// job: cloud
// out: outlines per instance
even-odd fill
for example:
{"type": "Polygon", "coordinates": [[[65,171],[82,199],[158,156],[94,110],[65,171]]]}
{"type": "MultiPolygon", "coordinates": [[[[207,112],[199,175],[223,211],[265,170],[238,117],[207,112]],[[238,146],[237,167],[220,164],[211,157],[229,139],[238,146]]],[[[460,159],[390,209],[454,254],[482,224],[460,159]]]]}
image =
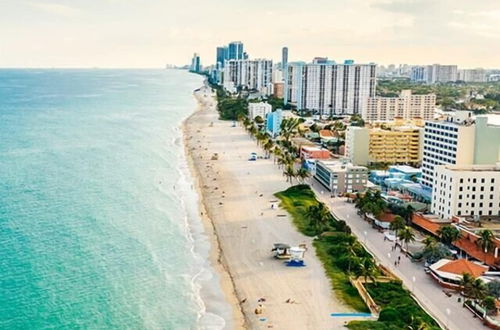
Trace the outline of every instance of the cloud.
{"type": "Polygon", "coordinates": [[[81,13],[81,10],[77,8],[66,5],[55,3],[39,3],[31,2],[28,4],[32,7],[50,14],[67,17],[73,17],[81,13]]]}

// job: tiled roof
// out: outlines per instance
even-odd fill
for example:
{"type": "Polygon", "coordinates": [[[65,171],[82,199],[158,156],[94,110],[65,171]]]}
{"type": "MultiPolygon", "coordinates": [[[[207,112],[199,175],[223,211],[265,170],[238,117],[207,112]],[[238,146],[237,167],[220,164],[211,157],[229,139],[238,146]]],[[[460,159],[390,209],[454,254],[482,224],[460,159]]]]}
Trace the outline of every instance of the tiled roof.
{"type": "Polygon", "coordinates": [[[451,261],[437,269],[443,272],[451,273],[459,275],[466,273],[470,274],[475,277],[478,277],[484,274],[488,269],[488,267],[479,265],[475,263],[469,261],[465,259],[460,259],[451,261]]]}

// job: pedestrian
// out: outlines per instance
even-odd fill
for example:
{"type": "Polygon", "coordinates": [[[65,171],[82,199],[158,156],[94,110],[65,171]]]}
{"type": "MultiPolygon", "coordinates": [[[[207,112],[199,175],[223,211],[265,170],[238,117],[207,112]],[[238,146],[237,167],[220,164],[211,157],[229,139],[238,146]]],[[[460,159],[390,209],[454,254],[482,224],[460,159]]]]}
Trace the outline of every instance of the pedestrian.
{"type": "Polygon", "coordinates": [[[395,261],[394,264],[397,268],[397,261],[395,261]]]}
{"type": "Polygon", "coordinates": [[[401,256],[398,256],[398,264],[400,262],[401,258],[401,256]]]}

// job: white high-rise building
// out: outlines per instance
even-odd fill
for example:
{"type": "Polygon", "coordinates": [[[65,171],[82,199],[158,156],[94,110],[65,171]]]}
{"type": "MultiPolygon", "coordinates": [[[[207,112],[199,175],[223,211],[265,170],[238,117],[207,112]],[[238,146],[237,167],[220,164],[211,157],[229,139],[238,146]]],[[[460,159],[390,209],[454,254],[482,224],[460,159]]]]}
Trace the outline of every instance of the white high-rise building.
{"type": "Polygon", "coordinates": [[[269,104],[265,102],[261,102],[257,103],[249,103],[248,106],[248,117],[253,120],[258,116],[259,116],[263,119],[265,119],[268,113],[272,112],[272,106],[269,104]]]}
{"type": "Polygon", "coordinates": [[[432,212],[444,219],[448,219],[454,216],[500,216],[500,181],[500,164],[494,165],[441,165],[435,167],[435,181],[433,187],[433,199],[431,208],[432,212]]]}
{"type": "Polygon", "coordinates": [[[481,68],[476,68],[478,69],[467,69],[459,70],[458,73],[458,80],[466,82],[471,82],[475,83],[486,82],[487,80],[486,74],[486,70],[485,70],[481,68]]]}
{"type": "Polygon", "coordinates": [[[473,117],[471,112],[465,111],[461,111],[451,115],[444,121],[427,121],[425,124],[422,169],[422,183],[426,186],[432,188],[435,178],[435,167],[439,165],[490,165],[500,162],[500,116],[497,115],[473,117]]]}
{"type": "Polygon", "coordinates": [[[433,84],[434,83],[439,83],[454,82],[458,80],[458,69],[457,65],[446,65],[434,64],[426,67],[426,75],[427,83],[433,84]]]}
{"type": "Polygon", "coordinates": [[[223,87],[230,92],[235,92],[240,89],[254,90],[266,95],[272,94],[272,77],[273,67],[272,60],[262,59],[256,59],[252,60],[244,59],[242,60],[227,60],[224,65],[223,82],[223,87]]]}
{"type": "Polygon", "coordinates": [[[291,104],[299,110],[310,110],[325,115],[345,115],[360,114],[368,98],[375,96],[376,82],[376,64],[354,64],[351,60],[343,64],[336,64],[324,58],[316,58],[312,63],[308,64],[301,62],[288,63],[287,70],[285,74],[285,104],[291,104]]]}
{"type": "Polygon", "coordinates": [[[436,94],[416,95],[412,94],[411,90],[403,90],[399,97],[381,97],[377,96],[368,98],[368,99],[362,112],[362,118],[366,121],[370,122],[381,121],[392,121],[395,117],[399,117],[405,120],[410,120],[416,118],[420,118],[426,120],[430,120],[434,119],[434,115],[436,104],[436,94]]]}

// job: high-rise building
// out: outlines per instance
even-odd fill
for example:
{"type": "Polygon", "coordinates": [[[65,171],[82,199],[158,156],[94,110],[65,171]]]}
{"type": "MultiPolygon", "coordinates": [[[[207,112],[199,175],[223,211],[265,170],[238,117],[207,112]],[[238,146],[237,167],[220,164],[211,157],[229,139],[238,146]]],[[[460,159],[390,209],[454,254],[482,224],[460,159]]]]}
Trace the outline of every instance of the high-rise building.
{"type": "Polygon", "coordinates": [[[234,41],[229,43],[228,48],[228,54],[227,59],[230,60],[241,60],[246,58],[244,57],[248,58],[248,56],[244,51],[244,47],[242,42],[240,41],[234,41]]]}
{"type": "Polygon", "coordinates": [[[426,67],[422,66],[413,66],[411,70],[411,75],[410,77],[411,81],[416,82],[427,82],[426,67]]]}
{"type": "Polygon", "coordinates": [[[255,90],[263,94],[268,95],[272,93],[272,60],[262,59],[246,60],[242,59],[240,60],[227,60],[224,67],[223,82],[223,87],[230,92],[234,93],[239,89],[255,90]]]}
{"type": "Polygon", "coordinates": [[[457,65],[447,65],[433,64],[426,67],[426,73],[427,83],[433,84],[434,83],[440,83],[453,82],[458,80],[458,69],[457,65]]]}
{"type": "Polygon", "coordinates": [[[289,63],[285,75],[285,104],[290,104],[300,110],[310,110],[323,115],[345,115],[360,114],[368,98],[375,96],[376,84],[376,64],[354,64],[350,62],[343,64],[337,64],[325,58],[316,58],[313,63],[295,62],[289,63]]]}
{"type": "Polygon", "coordinates": [[[465,111],[460,111],[447,117],[445,121],[427,121],[425,125],[422,170],[422,184],[432,189],[435,178],[435,166],[442,165],[490,165],[500,162],[500,144],[494,141],[500,141],[500,116],[497,115],[473,117],[471,112],[465,111]]]}
{"type": "Polygon", "coordinates": [[[201,67],[200,56],[196,53],[194,53],[193,57],[191,62],[190,71],[198,73],[201,72],[201,67]]]}
{"type": "Polygon", "coordinates": [[[366,122],[385,121],[391,121],[398,117],[406,120],[410,120],[414,118],[420,118],[426,120],[430,120],[434,119],[434,115],[436,104],[436,94],[417,95],[413,94],[411,90],[402,90],[399,97],[383,97],[377,96],[368,98],[368,99],[362,112],[362,117],[366,122]]]}
{"type": "Polygon", "coordinates": [[[248,106],[248,117],[253,120],[259,115],[262,119],[266,119],[267,114],[271,112],[272,112],[272,107],[269,103],[265,102],[260,102],[258,103],[249,103],[248,106]]]}
{"type": "Polygon", "coordinates": [[[478,69],[467,69],[459,70],[458,73],[458,80],[466,82],[478,83],[485,82],[487,81],[486,72],[485,70],[481,68],[476,68],[478,69]]]}
{"type": "Polygon", "coordinates": [[[283,47],[282,50],[282,59],[281,63],[282,69],[284,72],[286,68],[288,63],[288,47],[283,47]]]}
{"type": "Polygon", "coordinates": [[[220,46],[222,47],[217,47],[216,52],[216,68],[220,68],[224,67],[224,63],[227,58],[228,60],[228,47],[226,46],[220,46]]]}

